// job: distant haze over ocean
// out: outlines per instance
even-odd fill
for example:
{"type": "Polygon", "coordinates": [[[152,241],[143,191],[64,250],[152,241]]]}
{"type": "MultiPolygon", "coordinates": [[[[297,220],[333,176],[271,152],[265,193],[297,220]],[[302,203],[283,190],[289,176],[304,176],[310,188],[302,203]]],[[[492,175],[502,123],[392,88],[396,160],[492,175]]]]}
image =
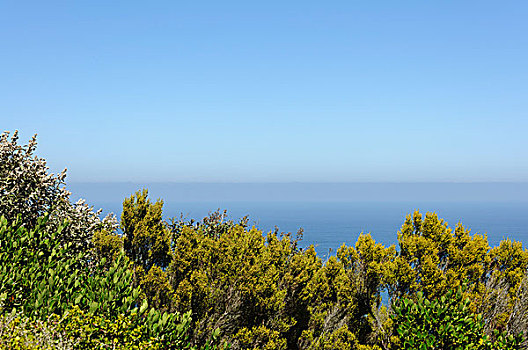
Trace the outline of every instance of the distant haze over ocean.
{"type": "Polygon", "coordinates": [[[167,201],[190,202],[219,201],[249,201],[253,202],[272,201],[317,201],[343,202],[356,201],[440,201],[513,202],[528,202],[528,182],[520,183],[147,183],[118,182],[114,183],[69,183],[68,188],[73,194],[73,198],[83,197],[90,201],[105,202],[121,200],[138,190],[144,188],[148,188],[150,197],[154,199],[161,198],[167,201]]]}

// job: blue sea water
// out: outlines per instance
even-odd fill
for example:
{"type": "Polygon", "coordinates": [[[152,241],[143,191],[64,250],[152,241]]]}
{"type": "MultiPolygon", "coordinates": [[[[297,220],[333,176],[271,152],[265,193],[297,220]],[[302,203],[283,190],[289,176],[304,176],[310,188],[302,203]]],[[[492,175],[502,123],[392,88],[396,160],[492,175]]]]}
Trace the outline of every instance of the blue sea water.
{"type": "MultiPolygon", "coordinates": [[[[386,245],[397,244],[397,234],[407,215],[418,209],[424,214],[428,211],[435,212],[453,228],[460,222],[473,233],[487,234],[490,245],[495,247],[505,237],[528,244],[528,202],[406,202],[390,201],[368,202],[323,202],[311,201],[249,202],[245,201],[229,202],[194,202],[164,201],[164,218],[179,217],[181,213],[188,219],[200,219],[216,209],[227,210],[229,217],[235,220],[248,215],[250,225],[254,225],[266,233],[278,227],[279,231],[296,233],[301,228],[305,229],[301,246],[315,245],[318,254],[328,256],[343,244],[354,245],[360,233],[370,233],[375,240],[386,245]]],[[[119,218],[121,211],[121,202],[91,202],[97,208],[103,208],[104,212],[114,212],[119,218]]]]}

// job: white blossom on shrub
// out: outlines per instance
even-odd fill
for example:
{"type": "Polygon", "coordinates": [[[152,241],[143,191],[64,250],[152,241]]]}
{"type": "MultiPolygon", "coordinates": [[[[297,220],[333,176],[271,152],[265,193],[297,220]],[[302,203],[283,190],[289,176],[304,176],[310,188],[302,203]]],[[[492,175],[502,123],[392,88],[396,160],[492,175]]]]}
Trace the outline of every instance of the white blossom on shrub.
{"type": "Polygon", "coordinates": [[[0,215],[9,220],[16,220],[19,214],[24,225],[31,227],[37,222],[37,218],[46,213],[50,214],[48,229],[53,230],[66,220],[70,224],[62,231],[61,238],[63,242],[72,242],[73,253],[84,252],[89,255],[91,248],[91,240],[94,232],[104,229],[109,232],[114,232],[118,226],[117,220],[114,214],[110,214],[101,221],[100,216],[101,210],[95,211],[82,200],[72,203],[70,201],[71,192],[66,190],[65,185],[66,169],[56,175],[50,173],[45,160],[34,155],[37,144],[36,135],[31,138],[27,145],[22,146],[18,144],[18,131],[15,131],[9,139],[9,132],[5,132],[0,135],[0,215]]]}

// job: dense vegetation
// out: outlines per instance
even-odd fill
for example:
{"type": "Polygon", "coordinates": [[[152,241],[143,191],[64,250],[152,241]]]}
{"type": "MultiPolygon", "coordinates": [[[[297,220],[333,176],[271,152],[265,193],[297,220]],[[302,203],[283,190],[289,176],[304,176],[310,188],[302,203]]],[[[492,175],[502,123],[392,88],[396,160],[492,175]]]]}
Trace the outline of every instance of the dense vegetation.
{"type": "Polygon", "coordinates": [[[200,348],[263,349],[521,349],[527,347],[525,336],[528,330],[528,253],[519,242],[504,240],[496,247],[490,247],[485,236],[474,234],[460,224],[453,230],[434,213],[414,213],[406,218],[398,234],[398,246],[384,247],[368,235],[360,235],[354,247],[341,246],[335,255],[323,261],[312,247],[300,248],[300,236],[272,232],[265,234],[245,219],[235,222],[227,220],[225,212],[215,212],[198,222],[176,218],[164,221],[162,200],[151,202],[147,190],[139,191],[124,200],[120,223],[112,216],[103,219],[83,202],[72,204],[64,187],[64,174],[50,176],[44,160],[34,156],[36,142],[33,138],[26,147],[18,145],[16,132],[11,138],[4,132],[0,143],[0,348],[25,349],[180,349],[200,348]]]}

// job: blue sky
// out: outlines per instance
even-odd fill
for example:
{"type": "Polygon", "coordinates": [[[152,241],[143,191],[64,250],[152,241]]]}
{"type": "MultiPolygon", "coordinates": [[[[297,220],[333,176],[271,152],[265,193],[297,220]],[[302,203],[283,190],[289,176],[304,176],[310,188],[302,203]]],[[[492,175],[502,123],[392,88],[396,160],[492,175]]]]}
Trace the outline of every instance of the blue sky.
{"type": "Polygon", "coordinates": [[[23,141],[38,132],[40,155],[46,158],[54,171],[67,167],[70,181],[281,182],[424,182],[528,181],[528,3],[524,1],[263,1],[167,1],[145,2],[123,1],[58,2],[0,1],[0,127],[4,130],[20,129],[23,141]]]}

